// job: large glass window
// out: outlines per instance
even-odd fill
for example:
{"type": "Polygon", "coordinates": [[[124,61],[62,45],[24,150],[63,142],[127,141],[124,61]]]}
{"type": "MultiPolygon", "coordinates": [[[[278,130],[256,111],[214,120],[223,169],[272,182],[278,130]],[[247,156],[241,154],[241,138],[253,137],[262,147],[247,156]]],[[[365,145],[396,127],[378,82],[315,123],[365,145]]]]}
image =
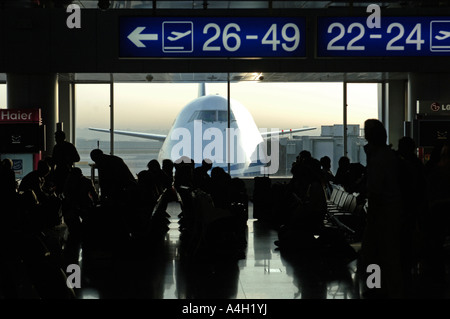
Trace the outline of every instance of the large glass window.
{"type": "MultiPolygon", "coordinates": [[[[238,101],[248,109],[259,129],[263,131],[280,130],[288,131],[308,127],[313,127],[317,129],[279,136],[279,170],[273,175],[290,175],[290,168],[292,163],[301,150],[308,150],[315,158],[319,159],[324,156],[330,156],[332,164],[332,170],[336,173],[339,158],[344,155],[343,126],[343,98],[344,88],[342,82],[281,83],[253,82],[239,82],[231,84],[231,98],[238,101]]],[[[347,83],[347,155],[352,162],[359,162],[365,166],[365,154],[363,150],[364,141],[362,129],[364,122],[367,118],[378,118],[377,83],[347,83]]],[[[225,87],[218,84],[208,84],[210,93],[219,94],[226,96],[227,92],[225,87]]],[[[270,147],[270,139],[267,140],[270,147]]]]}
{"type": "MultiPolygon", "coordinates": [[[[230,83],[230,96],[247,110],[251,117],[244,121],[253,121],[263,135],[275,131],[284,131],[276,141],[269,134],[264,141],[271,163],[278,168],[270,175],[290,176],[290,168],[300,151],[307,150],[317,159],[328,155],[332,161],[332,170],[336,173],[339,158],[344,155],[343,112],[343,86],[342,82],[285,83],[277,82],[273,83],[246,81],[230,83]],[[315,128],[314,129],[291,133],[294,129],[315,128]]],[[[185,106],[198,97],[198,83],[114,83],[114,129],[142,133],[166,135],[185,106]]],[[[82,166],[90,162],[89,151],[98,146],[109,154],[110,138],[109,133],[90,131],[89,127],[110,129],[110,84],[76,84],[76,96],[77,145],[82,155],[82,166]]],[[[377,118],[377,83],[348,83],[347,88],[347,155],[352,162],[359,162],[365,165],[363,123],[368,118],[377,118]]],[[[149,161],[157,158],[163,141],[114,134],[114,154],[122,157],[135,174],[144,169],[149,161]]],[[[190,121],[199,120],[209,123],[213,121],[225,122],[228,118],[227,111],[200,109],[189,115],[190,121]]],[[[208,94],[228,97],[228,87],[226,82],[206,83],[208,94]]],[[[242,119],[242,114],[231,114],[231,121],[235,122],[238,117],[242,119]]],[[[209,141],[215,142],[214,130],[210,132],[209,141]]],[[[259,148],[255,153],[260,154],[259,148]]],[[[245,135],[248,131],[243,129],[245,135]]]]}
{"type": "Polygon", "coordinates": [[[84,175],[90,176],[91,172],[89,163],[93,163],[90,157],[90,151],[96,148],[102,149],[106,154],[110,154],[110,135],[106,133],[95,132],[88,129],[91,128],[96,128],[109,129],[110,125],[110,84],[76,84],[75,89],[75,116],[76,130],[75,134],[76,138],[75,144],[80,155],[80,162],[76,164],[82,169],[84,175]]]}
{"type": "Polygon", "coordinates": [[[364,121],[368,119],[378,119],[378,100],[377,83],[349,83],[347,86],[347,104],[348,144],[352,146],[348,153],[348,156],[352,162],[358,162],[365,166],[366,164],[366,155],[362,146],[366,144],[364,137],[364,121]]]}
{"type": "MultiPolygon", "coordinates": [[[[198,89],[198,84],[186,83],[116,83],[114,89],[115,130],[120,130],[154,134],[167,135],[176,118],[183,107],[197,97],[198,89]]],[[[149,138],[140,138],[115,134],[115,155],[122,157],[134,174],[146,169],[149,161],[158,158],[163,142],[149,138]]]]}

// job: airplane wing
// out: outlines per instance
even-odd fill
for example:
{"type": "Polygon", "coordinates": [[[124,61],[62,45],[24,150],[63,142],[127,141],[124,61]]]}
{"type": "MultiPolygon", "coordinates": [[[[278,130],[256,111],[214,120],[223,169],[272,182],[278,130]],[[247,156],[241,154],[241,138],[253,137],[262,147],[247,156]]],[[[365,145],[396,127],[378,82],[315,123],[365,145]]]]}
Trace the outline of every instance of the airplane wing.
{"type": "Polygon", "coordinates": [[[306,128],[302,128],[294,129],[283,130],[272,132],[273,131],[262,132],[261,134],[263,138],[265,138],[269,137],[273,134],[283,135],[300,132],[312,130],[314,130],[317,128],[315,127],[310,127],[306,128]]]}
{"type": "MultiPolygon", "coordinates": [[[[166,139],[167,135],[156,134],[139,132],[126,131],[118,130],[114,130],[115,135],[116,134],[129,136],[141,138],[156,140],[163,142],[166,139]]],[[[91,130],[101,132],[110,133],[110,129],[94,128],[89,128],[89,130],[91,130]]]]}

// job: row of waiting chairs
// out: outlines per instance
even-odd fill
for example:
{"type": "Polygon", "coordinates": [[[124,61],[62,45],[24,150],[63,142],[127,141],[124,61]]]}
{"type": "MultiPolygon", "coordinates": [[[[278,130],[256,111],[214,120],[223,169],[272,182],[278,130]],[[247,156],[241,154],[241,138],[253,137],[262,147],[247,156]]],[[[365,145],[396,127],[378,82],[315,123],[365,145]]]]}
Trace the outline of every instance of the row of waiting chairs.
{"type": "Polygon", "coordinates": [[[358,193],[348,193],[341,185],[333,185],[333,190],[327,202],[327,221],[340,229],[350,237],[354,237],[358,232],[361,226],[361,213],[368,203],[358,203],[358,193]]]}

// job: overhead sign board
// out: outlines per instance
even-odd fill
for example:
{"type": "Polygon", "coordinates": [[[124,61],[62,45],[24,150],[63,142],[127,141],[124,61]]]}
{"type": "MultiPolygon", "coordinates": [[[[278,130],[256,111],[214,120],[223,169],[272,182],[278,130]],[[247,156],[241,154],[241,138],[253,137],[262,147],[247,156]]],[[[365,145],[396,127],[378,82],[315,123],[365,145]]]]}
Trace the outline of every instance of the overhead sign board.
{"type": "Polygon", "coordinates": [[[0,124],[5,123],[5,124],[26,123],[41,123],[41,109],[0,109],[0,124]]]}
{"type": "Polygon", "coordinates": [[[450,102],[445,103],[445,101],[428,101],[418,100],[416,105],[417,109],[417,113],[419,114],[431,116],[450,116],[450,102]]]}
{"type": "Polygon", "coordinates": [[[381,16],[381,28],[369,28],[366,23],[367,17],[319,17],[317,21],[317,57],[384,57],[407,56],[450,56],[450,17],[391,17],[381,16]]]}
{"type": "Polygon", "coordinates": [[[119,26],[119,54],[121,58],[172,57],[284,57],[304,57],[306,53],[305,46],[305,19],[300,17],[197,17],[193,18],[175,17],[120,17],[119,26]]]}

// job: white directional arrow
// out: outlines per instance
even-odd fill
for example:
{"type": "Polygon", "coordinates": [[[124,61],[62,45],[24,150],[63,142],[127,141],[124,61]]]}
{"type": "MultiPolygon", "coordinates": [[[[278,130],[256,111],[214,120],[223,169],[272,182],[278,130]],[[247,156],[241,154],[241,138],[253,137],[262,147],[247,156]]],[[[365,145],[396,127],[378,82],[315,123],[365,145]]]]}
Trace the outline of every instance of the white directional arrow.
{"type": "Polygon", "coordinates": [[[158,34],[141,34],[141,32],[146,28],[144,27],[137,27],[133,32],[129,34],[127,38],[134,44],[138,47],[147,47],[140,41],[149,40],[158,40],[158,34]]]}

